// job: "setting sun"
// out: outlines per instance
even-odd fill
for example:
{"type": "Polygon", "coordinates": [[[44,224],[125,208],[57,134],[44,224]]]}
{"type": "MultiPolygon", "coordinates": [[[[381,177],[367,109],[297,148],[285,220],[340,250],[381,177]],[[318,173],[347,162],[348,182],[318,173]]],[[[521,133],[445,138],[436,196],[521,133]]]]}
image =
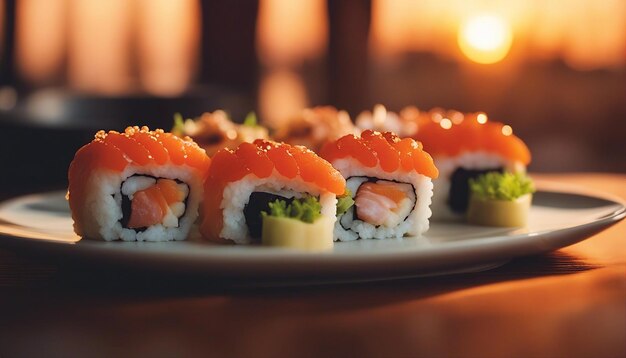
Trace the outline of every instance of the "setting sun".
{"type": "Polygon", "coordinates": [[[471,60],[478,63],[485,64],[495,63],[501,61],[509,52],[512,42],[513,37],[511,28],[504,19],[498,16],[489,14],[483,14],[470,17],[460,25],[458,36],[458,43],[463,54],[471,60]]]}

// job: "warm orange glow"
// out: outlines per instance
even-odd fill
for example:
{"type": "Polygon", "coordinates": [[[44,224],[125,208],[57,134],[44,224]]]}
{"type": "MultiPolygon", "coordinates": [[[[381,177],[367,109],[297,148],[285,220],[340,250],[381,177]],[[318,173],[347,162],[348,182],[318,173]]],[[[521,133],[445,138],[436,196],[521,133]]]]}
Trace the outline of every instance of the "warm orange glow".
{"type": "Polygon", "coordinates": [[[199,48],[200,15],[199,2],[192,0],[141,0],[138,4],[138,52],[140,81],[143,87],[148,93],[167,96],[177,95],[183,92],[191,81],[196,65],[199,48]]]}
{"type": "Polygon", "coordinates": [[[438,112],[436,112],[431,115],[432,120],[437,123],[441,122],[443,118],[444,118],[442,114],[438,112]]]}
{"type": "Polygon", "coordinates": [[[511,28],[503,18],[492,14],[483,14],[470,17],[463,22],[459,30],[457,40],[460,48],[464,55],[468,57],[472,61],[483,64],[491,64],[501,61],[509,52],[513,38],[511,28]]]}
{"type": "Polygon", "coordinates": [[[464,117],[463,113],[456,111],[451,111],[450,113],[449,111],[449,116],[454,124],[459,124],[463,122],[464,118],[464,117]]]}
{"type": "Polygon", "coordinates": [[[65,22],[66,18],[66,2],[62,0],[24,0],[16,3],[17,8],[16,37],[16,64],[21,75],[28,81],[38,84],[46,83],[59,74],[63,65],[66,42],[65,22]]]}
{"type": "Polygon", "coordinates": [[[294,65],[304,60],[321,56],[325,52],[328,35],[328,25],[326,1],[322,0],[261,0],[259,4],[259,11],[257,25],[257,49],[261,62],[266,65],[294,65]]]}
{"type": "Polygon", "coordinates": [[[374,106],[372,114],[372,119],[375,128],[378,128],[383,126],[385,121],[387,117],[387,111],[384,105],[378,104],[374,106]]]}
{"type": "MultiPolygon", "coordinates": [[[[626,1],[568,0],[566,6],[560,1],[535,2],[524,0],[514,0],[486,2],[446,0],[432,1],[402,0],[372,0],[372,15],[370,37],[370,48],[376,60],[395,59],[404,54],[414,52],[429,52],[448,59],[466,60],[459,55],[457,42],[458,30],[468,20],[468,14],[491,13],[502,19],[511,33],[515,34],[516,59],[562,59],[570,66],[577,69],[585,69],[620,67],[626,65],[626,1]]],[[[471,48],[474,54],[482,47],[483,37],[479,36],[469,43],[476,43],[471,48]]]]}
{"type": "Polygon", "coordinates": [[[377,57],[390,57],[408,51],[422,51],[437,47],[441,53],[446,51],[446,28],[451,17],[440,17],[440,1],[431,2],[410,0],[372,0],[372,17],[370,35],[370,47],[377,57]]]}
{"type": "Polygon", "coordinates": [[[69,40],[68,67],[69,81],[73,88],[84,91],[109,94],[118,94],[128,90],[131,76],[131,54],[130,50],[131,42],[131,3],[125,0],[83,0],[72,2],[69,26],[69,40]]]}
{"type": "Polygon", "coordinates": [[[274,128],[282,127],[287,120],[298,113],[308,105],[308,100],[305,87],[301,77],[289,70],[277,70],[266,75],[262,80],[259,89],[259,109],[265,125],[274,128]]]}

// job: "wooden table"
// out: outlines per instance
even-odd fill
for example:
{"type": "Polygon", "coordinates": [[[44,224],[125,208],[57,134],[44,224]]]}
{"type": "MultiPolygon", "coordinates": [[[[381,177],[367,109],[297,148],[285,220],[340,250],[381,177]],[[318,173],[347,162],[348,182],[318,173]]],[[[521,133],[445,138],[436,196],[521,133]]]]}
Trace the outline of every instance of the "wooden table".
{"type": "MultiPolygon", "coordinates": [[[[183,356],[302,357],[316,356],[389,357],[416,356],[443,357],[626,357],[626,225],[625,221],[583,242],[549,254],[518,259],[492,271],[443,277],[411,279],[386,282],[310,287],[260,289],[222,288],[211,283],[118,272],[105,273],[38,261],[0,250],[0,357],[71,356],[98,357],[140,356],[175,357],[183,356]]],[[[541,175],[541,177],[609,192],[626,200],[626,176],[602,174],[541,175]]]]}

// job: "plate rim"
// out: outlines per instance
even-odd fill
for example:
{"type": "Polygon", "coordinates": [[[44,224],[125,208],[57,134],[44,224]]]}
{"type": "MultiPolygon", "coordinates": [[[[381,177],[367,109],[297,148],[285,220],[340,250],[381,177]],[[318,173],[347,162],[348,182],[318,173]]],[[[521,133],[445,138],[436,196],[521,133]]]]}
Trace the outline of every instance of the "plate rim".
{"type": "MultiPolygon", "coordinates": [[[[120,267],[137,268],[160,271],[159,265],[175,264],[170,273],[198,273],[210,276],[229,277],[278,277],[327,276],[336,272],[360,276],[382,269],[390,276],[409,273],[430,273],[456,267],[462,264],[471,265],[506,260],[516,257],[551,251],[579,242],[617,223],[626,217],[626,205],[621,198],[597,190],[546,180],[535,180],[537,191],[575,195],[604,200],[618,207],[612,212],[591,221],[568,227],[531,233],[492,236],[476,240],[463,240],[447,242],[425,250],[392,251],[382,252],[366,251],[350,254],[334,252],[326,253],[312,253],[289,250],[275,262],[278,251],[274,250],[259,254],[242,251],[243,255],[220,252],[216,250],[203,250],[199,253],[151,251],[125,250],[122,245],[134,243],[109,242],[88,240],[75,243],[37,239],[6,234],[1,228],[8,223],[0,218],[0,248],[10,249],[45,258],[67,259],[83,263],[104,264],[114,263],[120,267]],[[450,263],[432,262],[441,256],[460,255],[459,250],[470,254],[468,258],[454,260],[450,263]],[[500,255],[494,255],[489,242],[491,238],[501,250],[500,255]],[[502,245],[502,237],[506,237],[510,243],[502,245]],[[398,267],[387,268],[392,260],[398,267]],[[372,265],[371,269],[364,269],[361,265],[372,265]],[[280,272],[281,268],[290,268],[289,272],[280,272]],[[316,266],[317,270],[312,270],[311,265],[316,266]],[[141,259],[134,262],[138,255],[141,259]],[[547,236],[548,240],[540,240],[547,236]],[[148,262],[148,267],[142,267],[148,262]]],[[[48,191],[20,196],[0,202],[0,210],[18,202],[44,195],[58,195],[61,191],[48,191]]],[[[196,243],[202,247],[207,244],[196,243]]]]}

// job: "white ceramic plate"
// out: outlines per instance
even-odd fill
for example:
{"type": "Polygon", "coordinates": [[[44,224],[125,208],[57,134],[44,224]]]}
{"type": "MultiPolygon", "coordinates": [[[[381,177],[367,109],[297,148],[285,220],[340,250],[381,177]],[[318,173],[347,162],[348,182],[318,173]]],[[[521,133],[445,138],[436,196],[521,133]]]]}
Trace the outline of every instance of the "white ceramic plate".
{"type": "Polygon", "coordinates": [[[151,243],[106,242],[82,240],[73,233],[69,210],[63,193],[55,192],[25,196],[10,200],[0,205],[0,246],[54,260],[70,261],[82,265],[97,264],[124,270],[139,270],[246,280],[286,280],[321,281],[366,280],[441,274],[486,269],[515,257],[551,251],[581,241],[614,224],[626,216],[625,206],[619,200],[602,195],[585,193],[577,189],[563,189],[558,185],[538,183],[539,191],[535,194],[527,228],[508,229],[473,226],[456,223],[433,222],[426,235],[419,238],[376,240],[362,240],[336,244],[332,252],[322,253],[310,253],[275,248],[244,246],[223,246],[194,241],[151,243]]]}

